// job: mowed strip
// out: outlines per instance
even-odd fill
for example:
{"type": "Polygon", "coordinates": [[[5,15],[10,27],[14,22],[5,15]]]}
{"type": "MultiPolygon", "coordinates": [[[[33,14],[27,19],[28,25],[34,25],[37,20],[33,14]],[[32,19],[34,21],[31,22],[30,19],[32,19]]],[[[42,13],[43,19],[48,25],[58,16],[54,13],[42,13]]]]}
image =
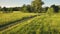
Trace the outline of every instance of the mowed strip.
{"type": "Polygon", "coordinates": [[[8,27],[8,28],[1,31],[0,32],[2,34],[3,34],[3,32],[9,31],[16,28],[22,28],[17,26],[24,26],[25,24],[29,24],[30,22],[31,21],[36,17],[38,16],[34,16],[30,18],[28,18],[22,21],[16,22],[17,24],[12,25],[14,26],[8,27]],[[27,22],[29,23],[26,23],[27,22]]]}
{"type": "Polygon", "coordinates": [[[12,13],[4,13],[0,14],[0,26],[3,25],[7,24],[14,21],[19,20],[25,17],[37,15],[33,13],[26,13],[18,12],[14,12],[12,13]]]}
{"type": "Polygon", "coordinates": [[[2,32],[2,34],[58,34],[59,33],[60,34],[60,19],[59,21],[60,17],[60,16],[54,15],[49,16],[51,15],[40,15],[42,16],[38,16],[30,21],[29,19],[29,21],[25,21],[21,23],[21,24],[14,28],[6,31],[2,32]]]}
{"type": "Polygon", "coordinates": [[[0,27],[0,31],[1,31],[8,28],[20,23],[24,21],[28,20],[37,16],[38,15],[34,15],[34,16],[27,17],[19,20],[13,22],[2,27],[0,27]]]}
{"type": "MultiPolygon", "coordinates": [[[[25,21],[13,28],[8,30],[2,31],[2,34],[4,33],[7,34],[11,34],[9,33],[14,32],[16,34],[17,33],[18,34],[19,32],[22,33],[24,32],[27,27],[29,29],[25,31],[28,31],[28,33],[30,29],[31,29],[35,27],[34,25],[36,25],[33,23],[36,23],[31,21],[35,21],[35,18],[37,17],[33,18],[29,20],[25,21]]],[[[35,26],[39,28],[38,26],[39,22],[38,25],[36,22],[37,26],[35,26]]],[[[37,29],[38,28],[36,28],[36,29],[37,29]]]]}

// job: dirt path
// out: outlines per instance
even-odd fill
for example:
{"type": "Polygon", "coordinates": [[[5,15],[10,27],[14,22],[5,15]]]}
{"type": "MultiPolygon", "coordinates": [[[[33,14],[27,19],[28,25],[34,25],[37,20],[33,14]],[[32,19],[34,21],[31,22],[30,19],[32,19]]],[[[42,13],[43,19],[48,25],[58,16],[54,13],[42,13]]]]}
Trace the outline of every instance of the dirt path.
{"type": "Polygon", "coordinates": [[[26,21],[37,16],[37,15],[34,16],[26,17],[22,19],[11,22],[11,23],[0,26],[0,31],[2,31],[8,28],[20,23],[24,21],[26,21]]]}

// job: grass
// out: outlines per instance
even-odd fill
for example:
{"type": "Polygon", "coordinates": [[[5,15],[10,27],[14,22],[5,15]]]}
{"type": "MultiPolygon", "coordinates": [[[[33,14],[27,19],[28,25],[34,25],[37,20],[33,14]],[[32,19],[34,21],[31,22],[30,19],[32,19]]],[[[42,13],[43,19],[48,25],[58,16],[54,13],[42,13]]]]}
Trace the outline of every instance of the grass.
{"type": "Polygon", "coordinates": [[[37,14],[31,13],[26,13],[18,12],[14,12],[12,13],[7,13],[7,14],[5,13],[1,13],[0,16],[0,25],[3,25],[8,23],[11,22],[22,19],[22,18],[27,17],[33,16],[37,14]]]}
{"type": "MultiPolygon", "coordinates": [[[[48,14],[44,14],[42,15],[38,14],[41,16],[37,16],[33,18],[26,21],[22,21],[24,22],[18,24],[14,26],[12,27],[14,28],[11,27],[6,30],[0,32],[2,34],[60,34],[60,15],[59,17],[60,13],[56,14],[58,13],[54,14],[50,14],[52,15],[48,14]]],[[[34,15],[35,15],[35,14],[34,13],[34,15]]]]}

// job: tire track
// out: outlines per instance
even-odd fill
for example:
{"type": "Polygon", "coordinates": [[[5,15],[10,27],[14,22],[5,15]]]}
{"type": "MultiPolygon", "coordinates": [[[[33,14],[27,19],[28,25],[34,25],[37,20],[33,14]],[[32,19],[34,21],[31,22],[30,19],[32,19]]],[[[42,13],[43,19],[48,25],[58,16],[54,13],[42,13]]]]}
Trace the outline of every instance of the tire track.
{"type": "Polygon", "coordinates": [[[0,27],[0,31],[2,31],[8,28],[20,23],[24,21],[28,20],[37,16],[38,15],[33,15],[35,16],[25,17],[22,19],[14,21],[8,24],[2,25],[0,27]]]}

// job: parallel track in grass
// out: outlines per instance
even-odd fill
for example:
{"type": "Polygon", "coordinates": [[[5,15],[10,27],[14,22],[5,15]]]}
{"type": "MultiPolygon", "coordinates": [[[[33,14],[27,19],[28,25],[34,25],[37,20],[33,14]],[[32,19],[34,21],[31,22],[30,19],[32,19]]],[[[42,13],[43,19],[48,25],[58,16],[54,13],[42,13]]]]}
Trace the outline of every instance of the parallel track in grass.
{"type": "Polygon", "coordinates": [[[26,21],[24,21],[15,27],[1,32],[1,34],[60,34],[60,19],[59,21],[60,17],[59,15],[55,15],[54,13],[54,15],[50,15],[44,14],[45,15],[41,15],[31,19],[26,21]]]}
{"type": "Polygon", "coordinates": [[[19,20],[14,21],[8,24],[3,25],[0,27],[0,31],[2,31],[8,28],[20,23],[24,21],[26,21],[37,16],[38,15],[33,15],[35,16],[25,17],[19,20]]]}
{"type": "Polygon", "coordinates": [[[10,23],[14,21],[20,20],[21,19],[25,17],[33,16],[37,14],[33,13],[23,13],[19,11],[20,12],[15,11],[17,12],[9,13],[1,13],[0,16],[0,27],[3,25],[10,23]]]}

